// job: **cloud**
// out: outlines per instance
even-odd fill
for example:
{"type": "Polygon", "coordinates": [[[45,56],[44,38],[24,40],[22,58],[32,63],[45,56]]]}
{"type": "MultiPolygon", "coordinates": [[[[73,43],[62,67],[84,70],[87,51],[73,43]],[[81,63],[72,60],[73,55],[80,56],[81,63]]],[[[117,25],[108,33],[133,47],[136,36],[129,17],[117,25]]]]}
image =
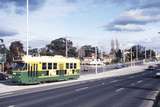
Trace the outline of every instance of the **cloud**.
{"type": "Polygon", "coordinates": [[[156,12],[157,10],[153,11],[153,10],[151,11],[150,9],[132,9],[134,10],[130,10],[125,12],[120,16],[116,19],[115,19],[107,25],[105,26],[106,30],[113,31],[136,31],[134,32],[140,31],[144,31],[144,27],[145,25],[150,23],[159,22],[160,20],[160,15],[155,13],[158,13],[156,12]],[[152,14],[152,11],[154,12],[152,14]]]}
{"type": "Polygon", "coordinates": [[[6,29],[0,29],[0,37],[1,37],[14,36],[18,34],[18,32],[14,31],[16,30],[6,29]]]}
{"type": "Polygon", "coordinates": [[[113,31],[125,31],[129,32],[127,31],[132,32],[138,32],[143,31],[145,30],[141,27],[143,26],[133,24],[121,25],[117,25],[112,24],[105,26],[106,28],[106,30],[113,31]]]}
{"type": "MultiPolygon", "coordinates": [[[[19,14],[23,14],[25,12],[26,4],[26,0],[0,0],[0,8],[3,9],[11,9],[11,7],[15,7],[14,8],[15,13],[19,14]]],[[[29,0],[29,9],[32,11],[34,11],[40,8],[41,7],[42,7],[45,2],[45,0],[29,0]]]]}
{"type": "Polygon", "coordinates": [[[160,1],[158,0],[151,1],[149,0],[122,0],[124,1],[118,0],[109,0],[113,3],[117,3],[116,4],[121,6],[123,3],[123,5],[125,4],[129,6],[129,8],[124,11],[126,12],[121,13],[121,14],[118,18],[114,19],[109,23],[106,26],[105,24],[105,29],[109,31],[136,31],[134,32],[140,31],[144,31],[146,25],[151,23],[160,22],[160,1]]]}

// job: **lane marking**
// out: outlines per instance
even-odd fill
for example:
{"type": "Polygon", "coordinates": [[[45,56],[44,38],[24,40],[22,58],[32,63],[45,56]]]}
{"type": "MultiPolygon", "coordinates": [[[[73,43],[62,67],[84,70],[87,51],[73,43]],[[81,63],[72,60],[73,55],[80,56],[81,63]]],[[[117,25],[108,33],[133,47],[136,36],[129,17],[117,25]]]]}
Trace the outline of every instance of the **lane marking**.
{"type": "Polygon", "coordinates": [[[125,89],[123,88],[118,88],[120,89],[116,89],[115,92],[119,92],[125,89]]]}
{"type": "Polygon", "coordinates": [[[136,76],[131,76],[128,78],[134,78],[136,76]]]}
{"type": "Polygon", "coordinates": [[[137,83],[142,83],[143,81],[144,80],[141,80],[137,81],[137,83]]]}
{"type": "Polygon", "coordinates": [[[118,80],[114,80],[109,83],[114,83],[120,81],[118,80]]]}
{"type": "Polygon", "coordinates": [[[84,88],[75,89],[76,92],[88,89],[90,87],[82,87],[84,88]]]}
{"type": "Polygon", "coordinates": [[[15,105],[10,105],[7,107],[15,107],[15,105]]]}

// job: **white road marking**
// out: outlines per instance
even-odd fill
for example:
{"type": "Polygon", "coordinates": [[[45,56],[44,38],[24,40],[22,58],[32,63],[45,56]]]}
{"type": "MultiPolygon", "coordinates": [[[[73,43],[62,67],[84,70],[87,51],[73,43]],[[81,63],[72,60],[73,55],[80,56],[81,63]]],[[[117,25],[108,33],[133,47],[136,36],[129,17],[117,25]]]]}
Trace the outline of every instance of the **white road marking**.
{"type": "Polygon", "coordinates": [[[143,82],[143,80],[139,80],[139,81],[136,82],[139,83],[143,82]]]}
{"type": "Polygon", "coordinates": [[[109,83],[114,83],[120,81],[118,80],[114,80],[109,83]]]}
{"type": "Polygon", "coordinates": [[[134,78],[136,76],[131,76],[128,78],[134,78]]]}
{"type": "Polygon", "coordinates": [[[90,87],[82,87],[84,88],[75,89],[76,92],[88,89],[90,87]]]}
{"type": "Polygon", "coordinates": [[[15,107],[15,105],[10,105],[7,107],[15,107]]]}
{"type": "Polygon", "coordinates": [[[120,89],[116,89],[115,92],[119,92],[125,89],[123,88],[118,88],[120,89]]]}

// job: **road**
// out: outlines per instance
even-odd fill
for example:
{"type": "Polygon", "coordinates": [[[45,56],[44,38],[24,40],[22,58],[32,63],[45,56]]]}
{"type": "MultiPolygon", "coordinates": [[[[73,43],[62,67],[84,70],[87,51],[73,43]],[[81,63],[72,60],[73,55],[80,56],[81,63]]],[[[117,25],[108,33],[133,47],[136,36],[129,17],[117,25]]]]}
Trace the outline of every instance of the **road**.
{"type": "Polygon", "coordinates": [[[146,71],[139,73],[126,76],[107,78],[85,82],[81,83],[81,84],[55,89],[50,89],[45,91],[37,92],[31,92],[26,94],[3,97],[0,97],[0,107],[149,107],[153,104],[154,98],[160,88],[160,79],[152,77],[157,71],[152,71],[146,70],[146,71]]]}

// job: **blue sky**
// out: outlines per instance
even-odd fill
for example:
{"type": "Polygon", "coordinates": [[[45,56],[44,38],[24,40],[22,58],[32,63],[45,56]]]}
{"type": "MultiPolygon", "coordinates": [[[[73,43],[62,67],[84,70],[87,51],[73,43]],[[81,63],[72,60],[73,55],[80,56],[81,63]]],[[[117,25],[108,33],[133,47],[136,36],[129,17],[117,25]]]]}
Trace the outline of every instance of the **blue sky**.
{"type": "MultiPolygon", "coordinates": [[[[110,43],[111,39],[118,39],[120,43],[120,47],[128,47],[134,44],[141,44],[146,46],[149,48],[153,48],[158,49],[160,34],[158,34],[160,26],[160,0],[149,1],[151,0],[29,0],[30,4],[30,15],[29,13],[30,30],[29,45],[32,47],[43,47],[52,40],[61,37],[67,36],[67,38],[73,41],[75,46],[79,47],[85,44],[97,45],[102,48],[106,50],[110,49],[110,43]]],[[[0,27],[0,37],[4,39],[7,46],[9,45],[9,43],[15,40],[21,40],[25,47],[26,41],[26,0],[0,0],[0,18],[1,22],[0,27]]]]}

